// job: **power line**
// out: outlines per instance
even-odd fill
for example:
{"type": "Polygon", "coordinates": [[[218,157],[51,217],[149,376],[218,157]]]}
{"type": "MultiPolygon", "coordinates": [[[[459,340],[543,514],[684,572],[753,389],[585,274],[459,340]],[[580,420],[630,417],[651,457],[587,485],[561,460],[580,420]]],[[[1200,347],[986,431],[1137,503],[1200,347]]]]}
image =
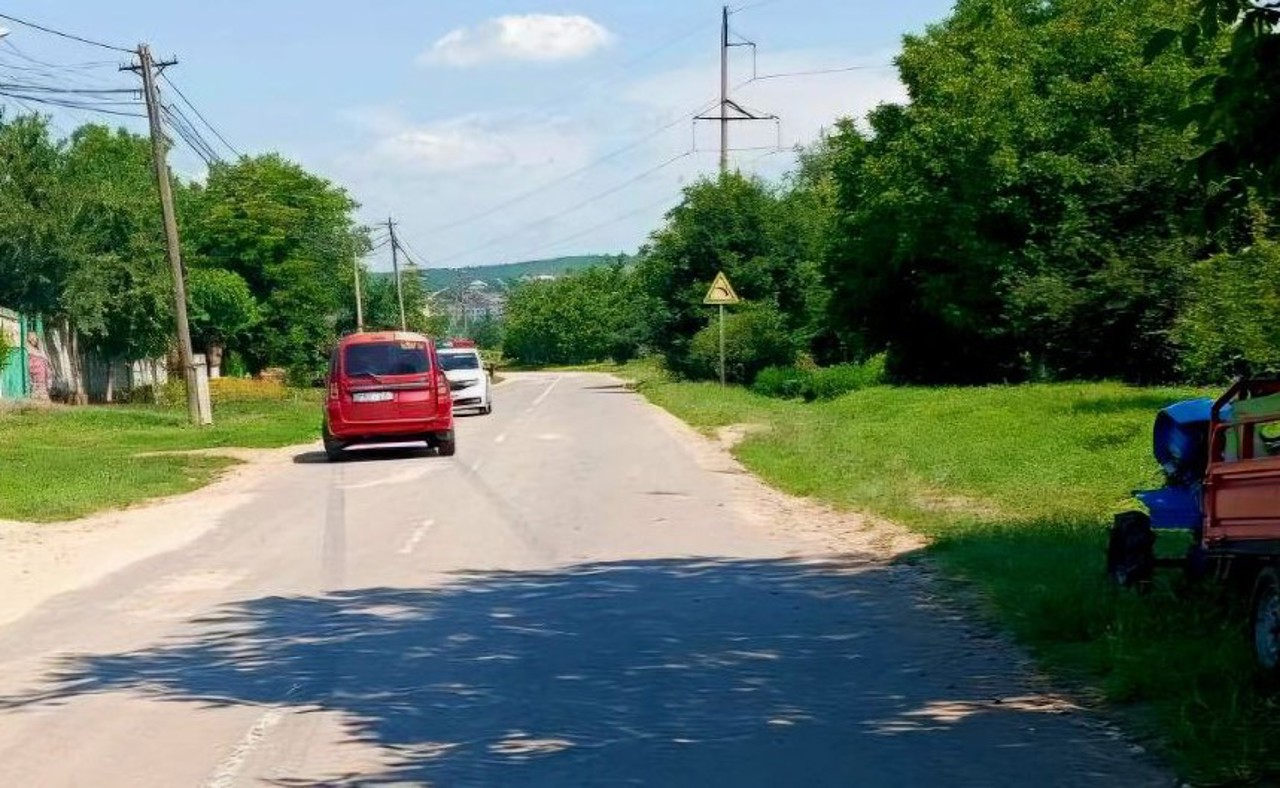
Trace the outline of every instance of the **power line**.
{"type": "MultiPolygon", "coordinates": [[[[0,95],[19,101],[23,100],[56,107],[89,111],[109,115],[127,117],[146,117],[142,112],[128,112],[109,109],[104,106],[53,98],[38,97],[30,95],[0,90],[0,95]]],[[[132,105],[141,105],[137,102],[110,102],[117,106],[132,105]]]]}
{"type": "Polygon", "coordinates": [[[552,218],[559,218],[574,213],[594,204],[601,199],[613,195],[679,161],[693,155],[695,151],[686,151],[609,189],[591,196],[563,210],[559,211],[552,217],[548,217],[521,227],[513,232],[492,238],[483,244],[435,261],[442,265],[490,248],[510,239],[542,226],[552,218]]]}
{"type": "Polygon", "coordinates": [[[11,90],[26,92],[63,94],[94,95],[125,94],[138,94],[141,92],[134,88],[65,88],[53,86],[15,82],[15,83],[0,82],[0,89],[11,90]]]}
{"type": "Polygon", "coordinates": [[[669,203],[680,195],[666,195],[660,200],[645,205],[591,226],[568,236],[530,248],[517,256],[527,259],[548,249],[554,248],[586,236],[596,231],[652,210],[661,205],[669,203]]]}
{"type": "Polygon", "coordinates": [[[179,97],[195,114],[204,124],[235,156],[242,158],[243,156],[207,119],[191,101],[187,97],[179,87],[170,79],[166,73],[161,72],[161,78],[171,87],[172,87],[179,97]]]}
{"type": "Polygon", "coordinates": [[[133,54],[133,50],[90,39],[44,26],[8,15],[0,13],[0,18],[30,28],[66,39],[109,50],[133,54]]]}
{"type": "Polygon", "coordinates": [[[893,64],[874,64],[825,69],[768,74],[755,76],[744,84],[757,81],[808,76],[842,73],[863,70],[872,70],[894,68],[893,64]]]}
{"type": "Polygon", "coordinates": [[[714,101],[703,105],[692,113],[686,113],[675,120],[628,144],[612,151],[580,167],[478,213],[432,228],[433,231],[442,231],[468,225],[482,219],[486,218],[580,175],[638,148],[645,143],[676,126],[688,121],[690,116],[698,114],[714,105],[714,101]]]}

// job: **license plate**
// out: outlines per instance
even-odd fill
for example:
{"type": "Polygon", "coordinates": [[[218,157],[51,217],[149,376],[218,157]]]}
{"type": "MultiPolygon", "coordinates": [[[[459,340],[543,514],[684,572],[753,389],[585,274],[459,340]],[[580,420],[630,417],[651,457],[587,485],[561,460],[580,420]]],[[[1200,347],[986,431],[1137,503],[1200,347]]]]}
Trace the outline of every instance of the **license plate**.
{"type": "Polygon", "coordinates": [[[377,392],[358,392],[353,394],[353,401],[357,403],[371,403],[391,401],[394,396],[392,392],[386,391],[381,391],[377,392]]]}

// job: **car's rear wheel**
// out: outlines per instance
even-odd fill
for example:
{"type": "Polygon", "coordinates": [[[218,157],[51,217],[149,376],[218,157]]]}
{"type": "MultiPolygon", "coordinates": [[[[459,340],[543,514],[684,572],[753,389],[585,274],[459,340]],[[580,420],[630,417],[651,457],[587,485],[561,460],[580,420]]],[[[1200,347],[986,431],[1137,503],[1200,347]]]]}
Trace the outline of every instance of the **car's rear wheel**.
{"type": "Polygon", "coordinates": [[[334,462],[343,460],[346,456],[345,445],[332,436],[326,423],[322,429],[322,439],[325,453],[329,461],[334,462]]]}
{"type": "Polygon", "coordinates": [[[437,440],[435,444],[439,456],[444,457],[453,457],[456,453],[456,439],[452,439],[445,440],[437,440]]]}

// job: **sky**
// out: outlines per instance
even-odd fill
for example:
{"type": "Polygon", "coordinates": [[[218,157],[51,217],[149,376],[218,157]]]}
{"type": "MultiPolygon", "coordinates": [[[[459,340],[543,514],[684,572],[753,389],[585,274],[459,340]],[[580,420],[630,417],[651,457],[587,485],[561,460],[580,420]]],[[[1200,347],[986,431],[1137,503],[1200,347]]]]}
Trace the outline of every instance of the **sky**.
{"type": "MultiPolygon", "coordinates": [[[[718,112],[720,2],[701,0],[372,0],[361,4],[331,0],[272,0],[194,3],[189,0],[1,0],[1,13],[127,49],[147,41],[157,56],[179,59],[167,74],[235,150],[251,155],[275,151],[344,187],[360,204],[359,219],[372,224],[393,216],[411,254],[427,267],[481,265],[574,254],[634,252],[679,200],[682,187],[717,168],[718,124],[692,121],[699,112],[718,112]]],[[[732,166],[773,180],[795,165],[794,146],[811,143],[840,117],[861,118],[878,103],[905,98],[891,63],[903,37],[946,17],[952,0],[741,0],[730,20],[735,40],[756,43],[731,50],[732,97],[751,111],[780,119],[731,125],[732,166]],[[855,67],[837,73],[774,76],[855,67]]],[[[0,19],[0,81],[35,80],[97,88],[135,86],[138,77],[116,69],[127,55],[61,39],[0,19]]],[[[171,163],[186,177],[203,177],[204,161],[181,145],[171,163]]],[[[54,123],[64,132],[96,117],[81,110],[53,110],[54,123]]],[[[140,118],[95,118],[142,131],[140,118]]],[[[6,112],[23,110],[0,96],[6,112]]],[[[206,127],[203,136],[223,147],[206,127]]]]}

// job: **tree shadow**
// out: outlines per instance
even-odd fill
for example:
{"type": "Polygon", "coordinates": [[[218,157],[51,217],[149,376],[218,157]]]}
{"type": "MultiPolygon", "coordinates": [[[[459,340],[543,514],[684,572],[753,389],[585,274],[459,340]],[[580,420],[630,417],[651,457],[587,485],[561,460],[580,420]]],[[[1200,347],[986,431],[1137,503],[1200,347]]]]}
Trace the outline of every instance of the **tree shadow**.
{"type": "Polygon", "coordinates": [[[1074,401],[1071,405],[1071,412],[1080,414],[1101,415],[1135,412],[1148,415],[1153,421],[1157,412],[1185,398],[1176,392],[1162,393],[1155,393],[1147,391],[1135,391],[1130,394],[1085,398],[1074,401]]]}
{"type": "Polygon", "coordinates": [[[131,653],[67,656],[30,694],[0,699],[0,714],[60,704],[80,696],[122,692],[214,706],[253,704],[342,713],[347,737],[394,754],[392,763],[380,774],[296,776],[277,784],[292,786],[410,784],[455,785],[925,785],[982,786],[1022,782],[1035,773],[1043,785],[1077,785],[1108,777],[1149,785],[1127,760],[1098,754],[1117,747],[1037,701],[1009,699],[1020,690],[1005,653],[989,640],[970,637],[956,618],[927,601],[909,567],[792,561],[690,559],[580,565],[555,571],[469,573],[432,589],[371,588],[300,597],[267,597],[229,606],[194,622],[199,633],[131,653]]]}

